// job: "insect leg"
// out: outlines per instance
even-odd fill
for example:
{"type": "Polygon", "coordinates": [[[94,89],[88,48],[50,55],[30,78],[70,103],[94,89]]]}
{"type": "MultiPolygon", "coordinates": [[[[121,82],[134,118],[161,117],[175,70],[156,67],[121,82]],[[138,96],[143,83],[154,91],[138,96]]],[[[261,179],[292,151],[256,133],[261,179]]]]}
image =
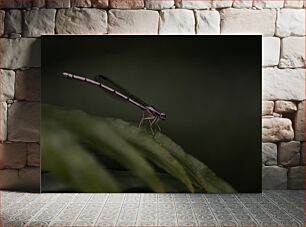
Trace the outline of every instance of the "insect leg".
{"type": "Polygon", "coordinates": [[[158,126],[158,121],[161,119],[158,117],[155,123],[156,126],[161,133],[161,129],[159,125],[158,126]]]}
{"type": "Polygon", "coordinates": [[[150,129],[153,135],[155,134],[155,133],[152,126],[155,120],[155,117],[151,116],[153,117],[148,118],[150,129]],[[152,121],[151,122],[151,120],[152,120],[152,121]]]}
{"type": "Polygon", "coordinates": [[[155,123],[157,119],[156,117],[153,117],[152,123],[150,120],[150,127],[152,127],[155,123]]]}
{"type": "Polygon", "coordinates": [[[153,114],[148,113],[148,116],[144,118],[144,120],[148,120],[151,126],[151,123],[152,125],[151,120],[154,120],[155,116],[151,115],[153,114]]]}
{"type": "Polygon", "coordinates": [[[155,134],[155,133],[152,127],[150,127],[153,137],[155,134]]]}
{"type": "Polygon", "coordinates": [[[149,120],[149,121],[154,119],[156,117],[151,116],[149,117],[144,118],[144,120],[149,120]]]}
{"type": "Polygon", "coordinates": [[[156,133],[155,127],[157,122],[158,122],[159,119],[156,115],[152,121],[150,121],[150,127],[153,134],[154,136],[156,133]]]}
{"type": "Polygon", "coordinates": [[[141,120],[139,123],[138,127],[142,127],[141,126],[144,120],[145,116],[145,112],[143,112],[141,120]]]}

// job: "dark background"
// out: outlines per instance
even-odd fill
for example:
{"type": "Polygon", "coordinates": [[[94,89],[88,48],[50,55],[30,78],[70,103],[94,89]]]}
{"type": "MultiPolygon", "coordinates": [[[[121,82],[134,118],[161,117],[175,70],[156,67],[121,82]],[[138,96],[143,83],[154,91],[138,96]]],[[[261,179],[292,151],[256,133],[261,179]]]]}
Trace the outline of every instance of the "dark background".
{"type": "Polygon", "coordinates": [[[167,113],[167,120],[160,123],[163,132],[184,148],[188,152],[206,164],[220,176],[231,184],[240,192],[261,192],[261,186],[261,36],[42,36],[42,102],[80,109],[102,116],[114,117],[137,122],[141,119],[142,112],[137,107],[112,97],[99,88],[77,81],[63,79],[60,74],[65,71],[90,77],[100,74],[105,75],[162,112],[167,113]]]}

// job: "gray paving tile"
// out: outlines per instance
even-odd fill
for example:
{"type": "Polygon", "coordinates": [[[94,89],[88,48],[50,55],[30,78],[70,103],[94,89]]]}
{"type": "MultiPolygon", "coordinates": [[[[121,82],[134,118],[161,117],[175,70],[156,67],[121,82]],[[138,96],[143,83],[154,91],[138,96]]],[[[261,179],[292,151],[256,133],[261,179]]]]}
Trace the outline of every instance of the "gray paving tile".
{"type": "Polygon", "coordinates": [[[304,191],[265,191],[259,194],[190,194],[186,193],[180,194],[173,194],[169,193],[165,194],[139,194],[135,193],[127,194],[111,194],[107,193],[95,194],[86,193],[84,194],[76,193],[54,194],[56,193],[44,194],[38,194],[22,193],[1,191],[1,204],[4,226],[136,226],[246,226],[304,226],[304,191]]]}

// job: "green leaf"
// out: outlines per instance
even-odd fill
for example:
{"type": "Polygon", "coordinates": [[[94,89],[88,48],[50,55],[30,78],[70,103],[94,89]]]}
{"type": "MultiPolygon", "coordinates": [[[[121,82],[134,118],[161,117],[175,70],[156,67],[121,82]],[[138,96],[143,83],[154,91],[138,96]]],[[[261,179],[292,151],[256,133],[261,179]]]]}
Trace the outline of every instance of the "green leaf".
{"type": "Polygon", "coordinates": [[[98,151],[111,157],[119,162],[129,170],[132,170],[132,172],[144,181],[154,192],[164,192],[164,187],[156,175],[154,170],[150,164],[141,156],[135,147],[127,142],[101,118],[97,118],[80,111],[75,111],[57,110],[54,108],[46,107],[44,112],[47,118],[56,119],[64,127],[78,136],[78,140],[86,143],[98,151]]]}
{"type": "MultiPolygon", "coordinates": [[[[185,152],[182,148],[165,135],[158,133],[154,136],[147,129],[138,127],[133,123],[126,122],[120,119],[106,118],[99,117],[88,114],[81,111],[61,109],[58,107],[47,105],[43,105],[43,122],[50,120],[57,123],[58,127],[73,138],[63,137],[64,142],[75,149],[81,150],[86,154],[88,147],[92,148],[101,154],[107,156],[116,161],[126,168],[128,172],[118,174],[116,171],[116,176],[123,176],[129,172],[140,179],[151,189],[156,192],[163,192],[167,189],[176,187],[180,181],[191,192],[197,191],[216,192],[235,192],[234,188],[224,180],[220,178],[210,169],[203,163],[185,152]],[[155,172],[154,168],[150,165],[149,161],[153,163],[177,179],[177,182],[169,180],[165,181],[165,176],[159,173],[155,172]],[[164,179],[159,179],[162,175],[164,179]]],[[[56,137],[62,137],[62,133],[58,133],[56,137]]],[[[134,187],[140,187],[141,184],[134,184],[134,187]]],[[[65,157],[65,161],[69,162],[68,157],[65,157]]],[[[126,182],[121,177],[119,181],[126,182]]],[[[43,134],[43,138],[47,135],[48,134],[43,134]]],[[[72,150],[69,155],[72,155],[72,150]]]]}
{"type": "Polygon", "coordinates": [[[226,182],[220,178],[210,169],[202,162],[201,162],[189,154],[185,152],[181,147],[174,142],[168,137],[160,133],[157,133],[154,138],[156,142],[160,144],[168,151],[184,166],[187,171],[193,178],[196,183],[201,186],[201,188],[208,192],[235,192],[236,190],[230,185],[226,182]]]}
{"type": "Polygon", "coordinates": [[[202,177],[203,180],[204,178],[204,182],[199,182],[206,190],[207,192],[222,193],[231,193],[238,192],[231,185],[224,180],[219,177],[210,169],[202,162],[192,156],[188,154],[187,154],[189,158],[192,162],[192,166],[196,168],[195,172],[196,171],[199,172],[202,177]]]}
{"type": "Polygon", "coordinates": [[[125,139],[130,143],[137,147],[141,154],[164,170],[184,183],[190,192],[193,192],[194,190],[192,183],[184,168],[171,154],[171,153],[155,141],[154,137],[151,133],[144,129],[138,127],[131,123],[126,122],[120,119],[108,118],[107,121],[110,126],[116,128],[118,133],[125,139]]]}
{"type": "Polygon", "coordinates": [[[64,182],[81,191],[88,192],[118,192],[119,188],[117,183],[100,164],[96,162],[95,158],[86,151],[80,146],[77,143],[70,133],[58,126],[56,122],[52,121],[44,121],[42,125],[42,131],[44,135],[42,139],[43,159],[43,167],[57,175],[64,182]]]}

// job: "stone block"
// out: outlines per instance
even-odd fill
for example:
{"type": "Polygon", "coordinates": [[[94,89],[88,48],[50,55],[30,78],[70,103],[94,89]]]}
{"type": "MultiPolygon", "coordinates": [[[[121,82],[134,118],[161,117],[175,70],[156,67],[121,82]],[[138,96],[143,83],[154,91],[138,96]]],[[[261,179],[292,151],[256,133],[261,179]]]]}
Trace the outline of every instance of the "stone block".
{"type": "Polygon", "coordinates": [[[175,7],[175,3],[174,0],[166,0],[168,1],[162,0],[145,0],[145,8],[148,9],[157,10],[173,8],[175,7]]]}
{"type": "Polygon", "coordinates": [[[71,7],[91,7],[92,3],[91,5],[91,0],[70,0],[71,7]]]}
{"type": "Polygon", "coordinates": [[[0,46],[5,50],[2,55],[2,58],[0,62],[0,68],[6,68],[15,69],[27,67],[36,67],[40,66],[40,40],[35,38],[20,38],[14,39],[0,38],[0,46]]]}
{"type": "Polygon", "coordinates": [[[280,113],[291,113],[297,111],[297,107],[295,103],[290,101],[277,100],[275,103],[275,112],[280,113]]]}
{"type": "Polygon", "coordinates": [[[15,9],[11,9],[6,12],[4,23],[4,32],[5,34],[18,33],[22,33],[22,11],[20,10],[15,9]]]}
{"type": "Polygon", "coordinates": [[[303,8],[303,0],[284,0],[284,7],[287,8],[303,8]]]}
{"type": "Polygon", "coordinates": [[[13,186],[17,186],[15,185],[18,184],[18,171],[20,170],[7,169],[3,169],[5,170],[0,170],[0,176],[1,182],[0,186],[2,190],[8,190],[13,189],[11,190],[15,190],[17,189],[13,186]]]}
{"type": "Polygon", "coordinates": [[[263,189],[271,189],[275,190],[280,189],[287,189],[287,170],[288,169],[277,166],[264,166],[262,170],[262,185],[263,189]]]}
{"type": "Polygon", "coordinates": [[[41,89],[41,75],[40,68],[30,68],[32,69],[24,70],[17,70],[16,72],[15,93],[15,98],[18,100],[36,101],[40,101],[41,89]]]}
{"type": "Polygon", "coordinates": [[[0,105],[0,142],[4,142],[3,141],[7,140],[7,103],[5,102],[1,102],[0,105]]]}
{"type": "Polygon", "coordinates": [[[54,34],[55,22],[55,18],[56,10],[54,9],[32,9],[34,10],[29,10],[24,12],[23,36],[26,37],[38,37],[42,35],[50,35],[54,34]]]}
{"type": "Polygon", "coordinates": [[[306,152],[305,149],[305,142],[302,142],[301,145],[301,149],[300,153],[301,151],[301,156],[300,165],[306,166],[304,165],[306,165],[305,152],[306,152]]]}
{"type": "Polygon", "coordinates": [[[281,49],[280,43],[280,39],[276,37],[263,37],[262,42],[263,47],[262,51],[263,55],[262,58],[263,62],[263,66],[275,66],[279,64],[280,52],[280,47],[281,49]]]}
{"type": "Polygon", "coordinates": [[[40,151],[40,147],[38,143],[27,143],[27,148],[28,152],[27,159],[27,166],[31,166],[40,167],[41,161],[40,151]]]}
{"type": "Polygon", "coordinates": [[[40,192],[40,168],[34,167],[29,167],[18,170],[8,169],[0,170],[0,174],[1,184],[0,186],[2,190],[10,190],[28,192],[40,192]]]}
{"type": "Polygon", "coordinates": [[[282,37],[293,36],[304,36],[305,34],[305,10],[303,9],[281,9],[278,13],[276,23],[276,30],[275,32],[276,36],[282,37]]]}
{"type": "Polygon", "coordinates": [[[204,10],[197,10],[195,11],[196,23],[196,33],[199,34],[220,34],[220,15],[218,11],[204,10]]]}
{"type": "Polygon", "coordinates": [[[1,10],[0,11],[0,35],[2,36],[4,33],[4,25],[5,15],[5,11],[1,10]]]}
{"type": "Polygon", "coordinates": [[[300,163],[300,142],[296,141],[291,141],[289,142],[282,142],[279,144],[278,151],[278,164],[287,167],[294,166],[298,166],[300,163]]]}
{"type": "Polygon", "coordinates": [[[14,90],[15,76],[15,72],[11,70],[4,70],[0,69],[0,101],[4,101],[11,100],[14,98],[14,90]]]}
{"type": "Polygon", "coordinates": [[[269,0],[254,0],[253,2],[253,6],[257,8],[257,9],[270,8],[282,8],[284,5],[284,0],[271,0],[273,1],[269,0]]]}
{"type": "Polygon", "coordinates": [[[253,3],[252,0],[234,0],[233,3],[233,7],[236,8],[252,8],[253,3]]]}
{"type": "Polygon", "coordinates": [[[26,8],[31,8],[32,4],[32,1],[28,0],[1,0],[0,7],[1,8],[6,9],[10,9],[19,8],[17,9],[26,8]]]}
{"type": "Polygon", "coordinates": [[[70,0],[45,0],[46,4],[46,7],[49,8],[69,8],[70,6],[70,0]]]}
{"type": "Polygon", "coordinates": [[[305,38],[303,37],[288,37],[282,39],[282,46],[281,57],[279,66],[282,68],[292,68],[305,67],[305,38]]]}
{"type": "Polygon", "coordinates": [[[231,8],[227,9],[220,10],[221,20],[221,34],[257,34],[265,36],[273,36],[275,32],[276,11],[272,9],[255,10],[251,9],[240,9],[231,8]]]}
{"type": "Polygon", "coordinates": [[[91,0],[92,6],[96,8],[107,8],[108,6],[108,0],[91,0]]]}
{"type": "Polygon", "coordinates": [[[109,33],[112,34],[158,34],[159,14],[157,11],[147,10],[109,10],[109,20],[108,24],[109,28],[109,33]]]}
{"type": "Polygon", "coordinates": [[[212,1],[210,0],[196,0],[198,1],[192,0],[175,0],[175,4],[177,8],[194,9],[208,9],[212,7],[212,1]]]}
{"type": "Polygon", "coordinates": [[[232,6],[233,0],[212,0],[212,8],[227,8],[232,6]]]}
{"type": "Polygon", "coordinates": [[[288,69],[268,68],[264,68],[262,72],[263,72],[263,76],[262,83],[263,86],[262,91],[264,100],[292,100],[296,101],[305,99],[305,77],[303,69],[288,69]]]}
{"type": "Polygon", "coordinates": [[[8,138],[10,141],[21,142],[38,142],[40,138],[40,104],[37,102],[17,102],[12,104],[8,111],[8,138]]]}
{"type": "Polygon", "coordinates": [[[0,144],[0,163],[2,164],[3,168],[18,169],[24,168],[26,166],[27,156],[27,147],[25,143],[3,143],[5,144],[0,144]]]}
{"type": "Polygon", "coordinates": [[[167,10],[162,10],[160,14],[160,19],[159,34],[195,34],[195,19],[194,14],[192,10],[184,9],[165,9],[167,10]]]}
{"type": "Polygon", "coordinates": [[[295,136],[295,140],[300,141],[305,141],[305,101],[298,103],[298,110],[295,116],[294,122],[295,136]]]}
{"type": "Polygon", "coordinates": [[[277,164],[277,145],[273,143],[262,143],[262,164],[268,166],[278,165],[277,164]]]}
{"type": "Polygon", "coordinates": [[[144,0],[113,0],[109,0],[109,6],[110,8],[121,9],[139,9],[144,8],[144,0]]]}
{"type": "Polygon", "coordinates": [[[301,190],[305,188],[304,185],[304,179],[305,175],[304,166],[299,166],[297,167],[293,167],[289,168],[288,175],[288,189],[301,190]]]}
{"type": "Polygon", "coordinates": [[[3,143],[0,143],[0,170],[4,169],[4,147],[3,143]]]}
{"type": "Polygon", "coordinates": [[[35,8],[43,8],[47,5],[46,4],[45,0],[33,0],[32,3],[32,7],[35,8]]]}
{"type": "Polygon", "coordinates": [[[262,115],[272,115],[273,113],[274,106],[274,102],[272,101],[262,101],[262,115]]]}
{"type": "Polygon", "coordinates": [[[107,33],[107,12],[101,9],[83,8],[80,9],[76,8],[71,8],[69,9],[62,9],[58,10],[56,18],[56,33],[59,34],[103,34],[107,33]]]}
{"type": "Polygon", "coordinates": [[[292,124],[290,119],[282,118],[263,118],[262,121],[262,141],[265,142],[272,142],[289,141],[293,139],[294,137],[294,132],[292,126],[292,124]]]}

